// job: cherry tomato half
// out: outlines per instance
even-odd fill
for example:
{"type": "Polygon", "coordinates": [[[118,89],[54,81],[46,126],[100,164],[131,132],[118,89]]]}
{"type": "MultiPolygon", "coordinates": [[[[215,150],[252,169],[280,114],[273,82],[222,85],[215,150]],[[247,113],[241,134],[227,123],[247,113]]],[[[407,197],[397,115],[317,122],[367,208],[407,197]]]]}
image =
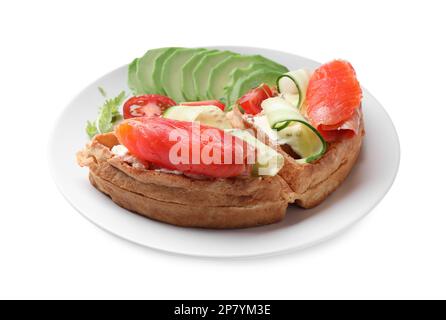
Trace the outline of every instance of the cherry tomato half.
{"type": "Polygon", "coordinates": [[[266,84],[262,84],[259,86],[249,91],[244,95],[237,101],[238,105],[245,111],[243,112],[254,115],[259,113],[262,111],[261,104],[263,101],[275,95],[275,93],[272,88],[271,88],[266,84]]]}
{"type": "Polygon", "coordinates": [[[223,111],[225,110],[225,104],[224,104],[218,100],[207,100],[203,101],[185,102],[180,103],[180,105],[187,106],[206,106],[211,105],[215,106],[219,108],[223,111]]]}
{"type": "Polygon", "coordinates": [[[124,118],[126,119],[138,117],[144,117],[159,116],[167,109],[172,106],[177,105],[175,101],[165,96],[154,94],[147,94],[149,95],[136,96],[128,99],[124,105],[123,110],[124,118]]]}

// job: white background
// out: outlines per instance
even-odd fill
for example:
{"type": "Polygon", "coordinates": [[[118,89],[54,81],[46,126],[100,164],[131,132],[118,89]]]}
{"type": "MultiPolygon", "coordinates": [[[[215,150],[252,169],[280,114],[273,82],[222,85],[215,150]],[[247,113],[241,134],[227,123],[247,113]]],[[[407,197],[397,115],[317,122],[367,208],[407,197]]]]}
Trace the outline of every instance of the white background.
{"type": "Polygon", "coordinates": [[[0,212],[0,298],[265,298],[446,298],[446,237],[445,182],[446,48],[445,44],[446,8],[443,1],[225,1],[47,1],[1,1],[0,8],[1,157],[0,212]],[[400,135],[402,154],[400,170],[393,188],[368,217],[340,237],[313,248],[287,255],[263,259],[227,261],[223,260],[203,260],[163,254],[131,244],[105,233],[82,218],[60,195],[49,174],[46,149],[51,128],[58,114],[78,91],[97,78],[143,54],[149,48],[165,46],[197,46],[202,45],[249,45],[287,51],[321,61],[339,57],[350,60],[356,68],[361,81],[382,103],[392,118],[400,135]]]}

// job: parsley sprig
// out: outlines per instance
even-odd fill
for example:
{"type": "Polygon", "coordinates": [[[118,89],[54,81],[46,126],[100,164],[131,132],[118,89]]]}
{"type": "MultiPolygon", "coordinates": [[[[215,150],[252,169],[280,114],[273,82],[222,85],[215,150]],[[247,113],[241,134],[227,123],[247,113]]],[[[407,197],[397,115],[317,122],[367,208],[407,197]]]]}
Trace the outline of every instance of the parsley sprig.
{"type": "MultiPolygon", "coordinates": [[[[123,118],[119,110],[120,107],[123,103],[126,97],[126,92],[122,91],[119,95],[114,98],[106,99],[106,100],[102,107],[100,107],[97,119],[94,121],[87,121],[86,130],[87,135],[91,138],[100,133],[106,133],[112,131],[116,123],[120,121],[123,118]]],[[[100,93],[106,98],[106,94],[103,88],[99,88],[100,93]]]]}

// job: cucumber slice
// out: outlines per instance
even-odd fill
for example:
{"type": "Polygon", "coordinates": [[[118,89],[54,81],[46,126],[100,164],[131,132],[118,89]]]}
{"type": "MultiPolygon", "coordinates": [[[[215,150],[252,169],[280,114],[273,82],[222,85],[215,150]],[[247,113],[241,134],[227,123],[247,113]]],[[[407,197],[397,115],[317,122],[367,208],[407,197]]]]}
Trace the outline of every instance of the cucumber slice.
{"type": "Polygon", "coordinates": [[[284,164],[284,157],[274,149],[263,143],[254,136],[245,130],[235,129],[231,129],[226,131],[243,140],[256,149],[256,163],[253,167],[253,174],[261,176],[274,176],[280,171],[284,164]]]}
{"type": "Polygon", "coordinates": [[[253,121],[256,127],[260,129],[270,140],[274,142],[278,140],[278,131],[274,129],[272,129],[269,123],[267,116],[263,115],[261,115],[253,117],[253,121]]]}
{"type": "Polygon", "coordinates": [[[230,121],[226,118],[226,114],[219,108],[215,106],[209,105],[207,106],[175,106],[171,107],[164,112],[163,117],[165,118],[182,121],[187,121],[192,122],[196,121],[202,124],[221,129],[228,129],[232,128],[230,121]]]}
{"type": "Polygon", "coordinates": [[[291,71],[280,76],[277,80],[277,85],[279,92],[283,95],[284,99],[290,102],[294,106],[295,106],[300,110],[306,99],[306,93],[309,81],[311,75],[309,71],[305,69],[300,69],[295,71],[291,71]]]}
{"type": "Polygon", "coordinates": [[[297,159],[296,162],[301,163],[308,163],[318,159],[326,152],[326,145],[324,140],[316,130],[314,127],[307,125],[309,124],[296,121],[279,132],[279,138],[278,142],[280,145],[287,144],[298,154],[303,158],[297,159]]]}
{"type": "Polygon", "coordinates": [[[267,118],[271,128],[278,130],[278,144],[288,144],[302,159],[295,160],[299,163],[308,163],[319,159],[326,151],[327,147],[327,143],[316,129],[307,122],[307,121],[291,103],[280,97],[274,97],[263,101],[262,104],[263,111],[267,118]]]}
{"type": "Polygon", "coordinates": [[[279,131],[287,127],[290,121],[299,121],[306,122],[306,120],[297,110],[291,103],[284,99],[280,97],[273,97],[263,101],[261,106],[269,121],[271,128],[275,129],[279,131]]]}

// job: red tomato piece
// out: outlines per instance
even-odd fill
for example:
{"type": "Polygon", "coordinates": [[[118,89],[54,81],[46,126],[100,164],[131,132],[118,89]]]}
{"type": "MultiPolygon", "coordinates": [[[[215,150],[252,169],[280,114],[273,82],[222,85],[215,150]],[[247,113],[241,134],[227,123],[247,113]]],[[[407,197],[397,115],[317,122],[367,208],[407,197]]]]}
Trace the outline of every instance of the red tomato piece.
{"type": "Polygon", "coordinates": [[[211,105],[215,106],[219,108],[223,111],[225,110],[225,104],[218,100],[206,100],[204,101],[185,102],[180,103],[180,105],[187,106],[206,106],[211,105]]]}
{"type": "Polygon", "coordinates": [[[159,116],[167,109],[172,106],[176,105],[175,101],[165,96],[153,94],[137,96],[128,99],[124,105],[123,110],[124,118],[126,119],[138,117],[142,117],[159,116]]]}
{"type": "Polygon", "coordinates": [[[245,113],[256,115],[262,111],[261,104],[263,101],[275,95],[275,92],[266,84],[261,84],[260,86],[251,90],[244,95],[239,99],[238,98],[237,104],[243,109],[245,113]]]}
{"type": "Polygon", "coordinates": [[[248,162],[250,153],[255,154],[252,148],[242,140],[219,129],[190,122],[180,121],[157,117],[142,117],[125,120],[117,126],[115,132],[120,143],[124,145],[134,156],[158,166],[171,170],[176,170],[186,173],[222,178],[235,177],[249,172],[250,166],[248,162]]]}

